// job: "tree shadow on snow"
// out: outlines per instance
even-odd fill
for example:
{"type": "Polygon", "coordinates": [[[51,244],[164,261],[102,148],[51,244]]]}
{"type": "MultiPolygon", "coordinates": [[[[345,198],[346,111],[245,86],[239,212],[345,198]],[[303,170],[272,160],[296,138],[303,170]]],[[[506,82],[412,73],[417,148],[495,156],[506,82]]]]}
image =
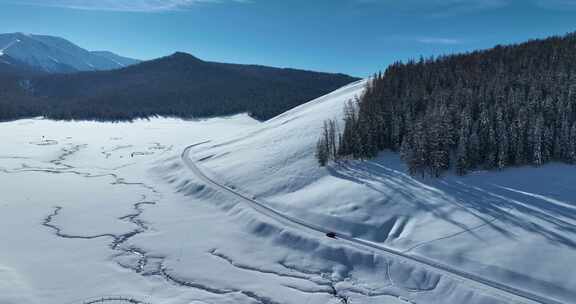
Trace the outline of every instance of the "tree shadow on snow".
{"type": "Polygon", "coordinates": [[[478,172],[462,177],[449,174],[441,178],[416,178],[407,174],[406,168],[395,155],[386,155],[375,160],[342,162],[329,168],[330,172],[333,176],[364,185],[382,194],[383,206],[400,202],[413,204],[417,210],[430,213],[436,217],[468,231],[477,237],[469,224],[471,216],[477,219],[475,226],[480,222],[508,238],[518,238],[512,231],[522,230],[545,237],[549,242],[566,246],[576,249],[576,186],[575,168],[567,165],[553,164],[538,168],[516,168],[495,172],[478,172]],[[462,214],[469,215],[462,218],[462,214]]]}

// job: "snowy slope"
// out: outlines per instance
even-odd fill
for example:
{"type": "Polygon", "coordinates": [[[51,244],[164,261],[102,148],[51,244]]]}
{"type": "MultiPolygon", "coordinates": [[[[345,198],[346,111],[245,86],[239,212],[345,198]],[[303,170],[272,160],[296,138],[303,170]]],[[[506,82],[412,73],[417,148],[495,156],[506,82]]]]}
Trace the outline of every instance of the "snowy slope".
{"type": "Polygon", "coordinates": [[[383,154],[379,160],[319,168],[312,155],[322,120],[340,117],[344,103],[364,91],[364,82],[357,82],[260,124],[246,115],[200,120],[155,119],[130,123],[65,122],[34,119],[0,123],[0,186],[0,240],[9,245],[0,249],[0,303],[15,304],[145,303],[164,304],[236,303],[245,304],[338,304],[347,298],[349,303],[405,304],[409,303],[444,304],[575,303],[576,279],[568,266],[574,261],[575,206],[573,166],[551,165],[540,169],[524,168],[495,173],[480,172],[465,178],[450,176],[437,180],[419,180],[409,177],[395,155],[383,154]],[[401,252],[406,258],[349,243],[254,210],[246,201],[210,183],[187,166],[186,158],[213,180],[292,217],[401,252]],[[410,255],[511,286],[512,292],[411,260],[410,255]],[[543,301],[533,301],[514,294],[513,290],[525,290],[542,296],[543,301]],[[136,299],[132,302],[107,301],[89,302],[100,297],[136,299]]]}
{"type": "Polygon", "coordinates": [[[5,54],[0,55],[0,75],[9,75],[13,76],[20,75],[35,74],[39,74],[36,68],[28,65],[5,54]]]}
{"type": "Polygon", "coordinates": [[[129,123],[63,122],[33,119],[0,123],[0,140],[3,144],[0,154],[0,238],[5,245],[0,252],[0,304],[152,303],[157,304],[223,303],[248,304],[336,304],[349,297],[349,303],[382,303],[386,304],[435,303],[506,304],[508,298],[499,299],[488,291],[478,290],[451,278],[390,257],[355,248],[317,233],[305,232],[256,213],[236,198],[209,186],[185,167],[180,156],[186,146],[205,141],[207,136],[216,143],[258,129],[261,124],[244,114],[233,117],[194,121],[159,119],[129,123]],[[121,298],[137,300],[130,302],[113,300],[121,298]],[[112,300],[96,302],[103,297],[112,300]]]}
{"type": "Polygon", "coordinates": [[[126,67],[127,66],[136,64],[140,62],[139,60],[134,59],[121,56],[109,51],[91,51],[91,54],[94,55],[102,57],[107,60],[113,62],[111,63],[116,64],[116,66],[112,65],[112,68],[126,67]]]}
{"type": "Polygon", "coordinates": [[[193,156],[204,171],[213,179],[267,203],[272,207],[292,216],[350,236],[380,243],[416,255],[434,259],[475,274],[525,290],[533,291],[559,301],[576,302],[576,273],[562,269],[576,259],[576,179],[573,166],[555,164],[539,168],[525,168],[511,169],[500,172],[479,172],[466,177],[447,176],[440,179],[416,179],[409,176],[404,165],[394,153],[383,153],[379,159],[366,162],[347,162],[324,169],[318,167],[314,158],[314,147],[324,119],[341,118],[343,104],[356,95],[361,94],[363,83],[359,82],[272,119],[240,136],[196,148],[193,156]]]}
{"type": "Polygon", "coordinates": [[[0,56],[5,54],[10,56],[29,65],[36,67],[43,71],[52,73],[63,72],[85,71],[108,70],[120,68],[139,62],[136,60],[122,57],[109,52],[91,52],[80,47],[62,38],[50,36],[19,33],[12,33],[8,34],[0,34],[0,56]]]}

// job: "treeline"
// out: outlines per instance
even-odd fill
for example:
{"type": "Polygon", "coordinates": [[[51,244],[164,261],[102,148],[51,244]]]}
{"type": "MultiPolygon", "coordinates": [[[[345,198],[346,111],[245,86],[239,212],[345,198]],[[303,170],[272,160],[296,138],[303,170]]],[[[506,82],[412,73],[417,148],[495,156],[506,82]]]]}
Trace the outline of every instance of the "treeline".
{"type": "MultiPolygon", "coordinates": [[[[500,46],[484,51],[393,64],[385,72],[373,76],[361,98],[347,106],[344,116],[344,129],[338,140],[337,152],[331,158],[344,158],[365,159],[375,157],[380,151],[388,149],[399,152],[413,174],[439,176],[446,170],[453,169],[460,175],[479,169],[501,169],[511,166],[531,165],[538,166],[551,161],[559,161],[572,164],[576,163],[576,33],[564,36],[532,41],[520,45],[500,46]]],[[[322,139],[316,155],[322,155],[323,145],[322,139]]],[[[319,158],[320,164],[327,163],[319,158]]]]}
{"type": "Polygon", "coordinates": [[[168,116],[184,118],[206,117],[228,115],[246,112],[256,119],[263,120],[269,119],[294,107],[328,93],[357,79],[346,75],[325,73],[250,65],[243,65],[207,62],[184,53],[176,53],[174,55],[134,65],[120,70],[66,74],[35,75],[22,77],[10,76],[12,81],[0,83],[0,119],[14,119],[31,116],[43,116],[47,118],[66,120],[76,119],[118,121],[159,116],[168,116]]]}

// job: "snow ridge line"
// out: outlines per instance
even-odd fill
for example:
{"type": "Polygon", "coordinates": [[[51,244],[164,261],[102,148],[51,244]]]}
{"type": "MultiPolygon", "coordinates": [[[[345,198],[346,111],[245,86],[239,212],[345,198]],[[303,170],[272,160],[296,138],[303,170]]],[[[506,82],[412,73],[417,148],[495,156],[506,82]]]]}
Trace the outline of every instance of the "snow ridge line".
{"type": "MultiPolygon", "coordinates": [[[[405,253],[398,250],[365,240],[348,236],[343,234],[338,234],[338,238],[359,249],[372,251],[372,252],[394,257],[418,264],[432,270],[443,273],[456,280],[470,285],[474,285],[479,289],[496,291],[502,296],[510,300],[514,301],[511,297],[515,297],[515,302],[524,303],[555,304],[562,304],[564,303],[535,294],[499,283],[471,273],[466,272],[438,262],[422,257],[405,253]]],[[[263,203],[258,201],[253,197],[249,197],[236,190],[215,181],[207,176],[195,163],[190,156],[191,149],[199,143],[186,147],[181,154],[181,159],[191,172],[207,184],[236,196],[257,212],[267,217],[288,225],[305,230],[324,234],[330,232],[328,229],[279,212],[263,203]]]]}

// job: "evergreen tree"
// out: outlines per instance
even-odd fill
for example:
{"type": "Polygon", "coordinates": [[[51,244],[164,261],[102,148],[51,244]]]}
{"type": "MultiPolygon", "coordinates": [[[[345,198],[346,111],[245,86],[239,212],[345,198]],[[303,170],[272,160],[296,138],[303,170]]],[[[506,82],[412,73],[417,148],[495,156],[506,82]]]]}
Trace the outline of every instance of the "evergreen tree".
{"type": "Polygon", "coordinates": [[[568,161],[571,163],[576,164],[576,124],[575,122],[572,126],[568,143],[568,147],[567,152],[568,150],[567,156],[568,154],[568,161]]]}
{"type": "Polygon", "coordinates": [[[458,144],[458,146],[456,154],[456,173],[459,175],[465,175],[468,171],[471,166],[470,166],[468,158],[467,148],[468,144],[465,136],[460,136],[458,144]]]}
{"type": "Polygon", "coordinates": [[[346,105],[344,116],[344,128],[338,149],[338,157],[365,159],[373,157],[383,150],[400,151],[402,159],[406,162],[412,174],[428,174],[439,176],[446,170],[453,168],[460,175],[479,168],[502,169],[510,166],[533,165],[539,166],[551,161],[576,162],[576,53],[574,49],[576,34],[562,36],[465,54],[413,60],[403,63],[397,62],[389,66],[385,72],[376,74],[370,79],[363,95],[346,105]]]}

